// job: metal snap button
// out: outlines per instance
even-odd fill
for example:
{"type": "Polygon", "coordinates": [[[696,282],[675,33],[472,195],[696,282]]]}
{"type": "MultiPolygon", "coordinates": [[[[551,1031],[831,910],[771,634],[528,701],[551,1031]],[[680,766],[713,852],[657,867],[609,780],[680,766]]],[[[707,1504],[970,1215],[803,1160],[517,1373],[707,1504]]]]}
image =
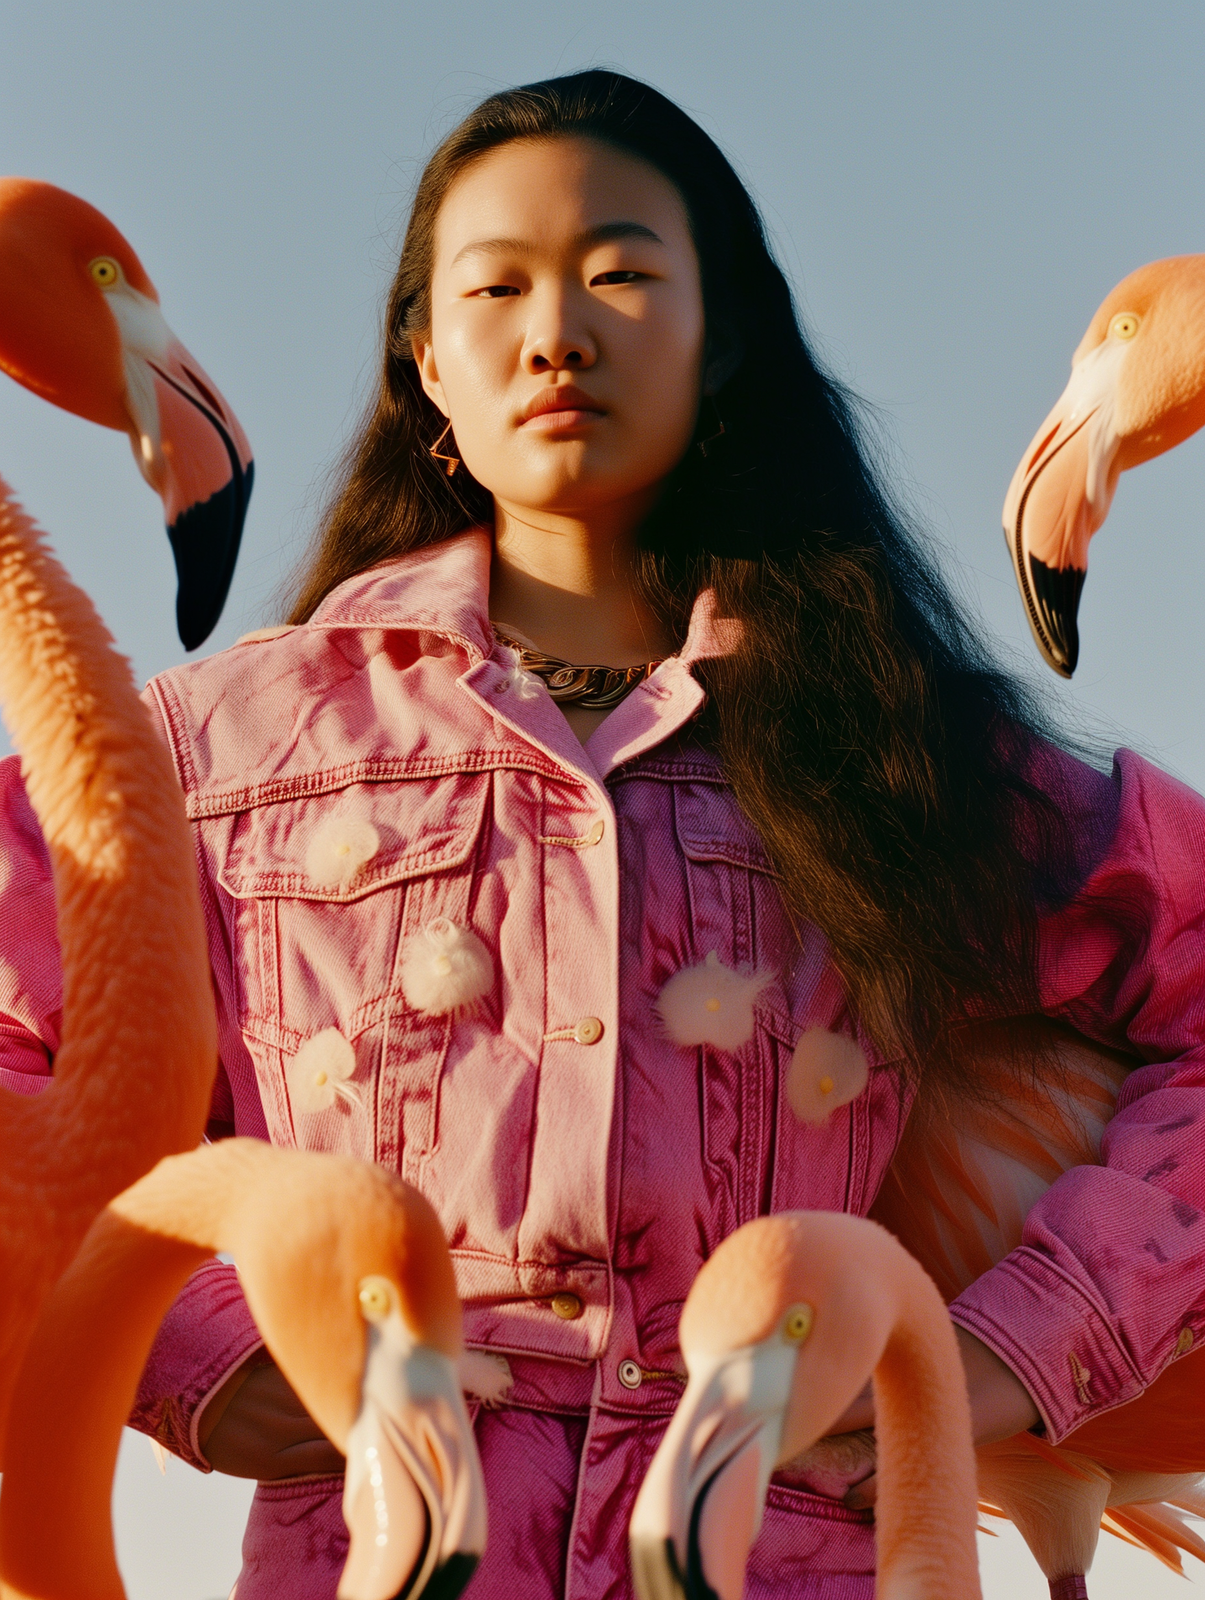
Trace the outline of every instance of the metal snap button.
{"type": "Polygon", "coordinates": [[[597,845],[603,838],[605,831],[605,820],[599,817],[585,836],[585,844],[592,846],[597,845]]]}
{"type": "Polygon", "coordinates": [[[562,1320],[575,1320],[581,1316],[584,1308],[581,1300],[577,1295],[570,1292],[562,1292],[553,1296],[550,1302],[551,1308],[555,1315],[562,1320]]]}
{"type": "Polygon", "coordinates": [[[596,1017],[589,1016],[581,1019],[575,1024],[573,1031],[573,1037],[580,1045],[593,1045],[601,1038],[604,1030],[603,1023],[596,1017]]]}
{"type": "Polygon", "coordinates": [[[1194,1339],[1193,1329],[1185,1325],[1180,1332],[1175,1349],[1175,1355],[1180,1356],[1185,1354],[1193,1347],[1194,1339]]]}
{"type": "Polygon", "coordinates": [[[643,1381],[643,1373],[638,1363],[631,1359],[626,1359],[618,1365],[617,1373],[620,1383],[625,1387],[632,1390],[638,1389],[643,1381]]]}

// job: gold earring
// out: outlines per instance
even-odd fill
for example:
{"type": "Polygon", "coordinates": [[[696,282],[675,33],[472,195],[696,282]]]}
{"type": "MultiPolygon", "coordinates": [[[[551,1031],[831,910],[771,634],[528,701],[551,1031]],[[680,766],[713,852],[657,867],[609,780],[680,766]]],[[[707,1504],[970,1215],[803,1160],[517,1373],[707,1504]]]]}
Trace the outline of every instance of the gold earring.
{"type": "Polygon", "coordinates": [[[439,447],[452,429],[452,424],[450,419],[439,437],[430,448],[429,453],[433,458],[446,463],[445,469],[447,477],[452,477],[461,463],[459,456],[444,454],[440,452],[439,447]]]}

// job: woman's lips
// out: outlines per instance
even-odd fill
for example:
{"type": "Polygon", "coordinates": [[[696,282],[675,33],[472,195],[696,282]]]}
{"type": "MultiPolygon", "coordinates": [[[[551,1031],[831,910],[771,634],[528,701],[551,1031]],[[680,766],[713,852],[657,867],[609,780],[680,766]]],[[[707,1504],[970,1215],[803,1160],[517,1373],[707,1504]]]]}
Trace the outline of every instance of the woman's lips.
{"type": "Polygon", "coordinates": [[[577,428],[598,420],[606,414],[605,409],[587,393],[572,386],[546,388],[535,396],[525,409],[518,424],[523,428],[541,431],[553,431],[577,428]]]}

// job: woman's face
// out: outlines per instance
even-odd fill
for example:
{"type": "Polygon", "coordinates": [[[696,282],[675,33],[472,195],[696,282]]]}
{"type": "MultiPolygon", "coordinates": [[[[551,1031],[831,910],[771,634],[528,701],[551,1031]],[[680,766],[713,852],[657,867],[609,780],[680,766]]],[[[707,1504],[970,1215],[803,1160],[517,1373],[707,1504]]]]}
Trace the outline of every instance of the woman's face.
{"type": "Polygon", "coordinates": [[[651,505],[658,486],[690,447],[700,398],[705,335],[699,267],[682,199],[655,168],[591,139],[511,142],[476,161],[452,186],[438,214],[429,335],[414,345],[425,391],[453,426],[456,450],[475,478],[505,506],[580,516],[624,501],[651,505]]]}

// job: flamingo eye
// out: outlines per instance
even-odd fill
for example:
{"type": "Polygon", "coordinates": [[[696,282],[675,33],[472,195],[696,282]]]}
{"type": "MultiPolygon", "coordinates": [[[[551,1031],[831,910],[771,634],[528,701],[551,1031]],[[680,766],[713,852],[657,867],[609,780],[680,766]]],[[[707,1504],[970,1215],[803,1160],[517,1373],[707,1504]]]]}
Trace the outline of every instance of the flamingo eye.
{"type": "Polygon", "coordinates": [[[108,257],[98,257],[89,264],[89,272],[94,282],[102,288],[106,288],[116,283],[120,276],[120,270],[116,261],[108,257]]]}
{"type": "Polygon", "coordinates": [[[387,1278],[377,1275],[371,1275],[362,1279],[358,1287],[358,1299],[361,1311],[366,1320],[372,1323],[382,1323],[395,1307],[397,1302],[396,1290],[387,1278]]]}
{"type": "Polygon", "coordinates": [[[811,1331],[814,1318],[813,1308],[804,1302],[787,1309],[782,1326],[782,1336],[785,1342],[792,1344],[799,1345],[806,1341],[811,1331]]]}
{"type": "Polygon", "coordinates": [[[1110,324],[1109,331],[1110,335],[1122,340],[1131,340],[1140,328],[1140,318],[1134,313],[1120,313],[1113,318],[1110,324]]]}

